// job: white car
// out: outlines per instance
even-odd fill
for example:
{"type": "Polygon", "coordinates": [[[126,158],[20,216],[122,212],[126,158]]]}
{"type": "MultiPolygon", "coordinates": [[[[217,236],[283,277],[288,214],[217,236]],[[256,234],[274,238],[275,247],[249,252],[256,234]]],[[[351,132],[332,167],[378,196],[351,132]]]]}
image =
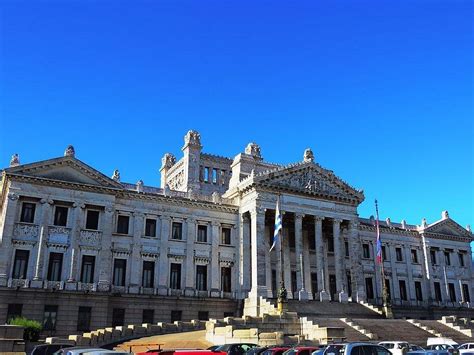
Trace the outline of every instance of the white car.
{"type": "Polygon", "coordinates": [[[474,353],[474,343],[466,343],[462,344],[458,347],[459,353],[460,354],[470,353],[474,353]]]}
{"type": "Polygon", "coordinates": [[[384,347],[390,351],[393,355],[404,355],[404,351],[405,353],[408,351],[409,347],[409,343],[404,341],[384,341],[377,344],[384,347]]]}

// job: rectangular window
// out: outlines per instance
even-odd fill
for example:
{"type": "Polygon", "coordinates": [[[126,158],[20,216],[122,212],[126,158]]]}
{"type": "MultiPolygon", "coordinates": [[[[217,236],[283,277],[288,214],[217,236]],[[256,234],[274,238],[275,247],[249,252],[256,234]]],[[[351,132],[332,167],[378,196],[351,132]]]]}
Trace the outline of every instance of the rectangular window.
{"type": "Polygon", "coordinates": [[[459,262],[459,266],[464,267],[465,265],[464,258],[464,254],[462,253],[458,253],[459,262]]]}
{"type": "MultiPolygon", "coordinates": [[[[311,228],[308,232],[308,246],[310,250],[316,250],[316,242],[314,228],[311,228]]],[[[273,230],[271,230],[272,234],[272,239],[273,237],[273,230]]]]}
{"type": "Polygon", "coordinates": [[[229,317],[234,317],[234,312],[224,312],[223,316],[224,318],[229,317]]]}
{"type": "Polygon", "coordinates": [[[20,218],[20,222],[29,223],[34,223],[34,219],[35,213],[36,204],[35,203],[23,202],[22,205],[21,213],[20,218]]]}
{"type": "Polygon", "coordinates": [[[291,271],[291,290],[293,293],[297,292],[297,275],[296,271],[291,271]]]}
{"type": "Polygon", "coordinates": [[[385,261],[387,260],[386,247],[387,246],[382,246],[382,260],[385,261]]]}
{"type": "Polygon", "coordinates": [[[221,240],[221,244],[226,245],[230,245],[231,243],[231,229],[229,228],[223,227],[222,229],[221,240]]]}
{"type": "Polygon", "coordinates": [[[441,302],[442,300],[441,289],[440,282],[434,282],[435,299],[437,302],[441,302]]]}
{"type": "Polygon", "coordinates": [[[182,223],[178,222],[173,222],[172,225],[172,239],[181,240],[182,240],[182,223]]]}
{"type": "MultiPolygon", "coordinates": [[[[231,268],[229,267],[221,267],[221,290],[224,292],[231,292],[231,268]]],[[[272,272],[274,271],[273,269],[272,272]]]]}
{"type": "Polygon", "coordinates": [[[468,284],[462,284],[463,300],[465,302],[470,302],[470,297],[469,288],[468,284]]]}
{"type": "Polygon", "coordinates": [[[154,219],[148,219],[147,217],[145,225],[145,236],[154,237],[156,237],[156,220],[154,219]]]}
{"type": "Polygon", "coordinates": [[[43,330],[50,331],[56,330],[56,326],[58,307],[57,305],[45,305],[44,309],[43,322],[43,330]]]}
{"type": "Polygon", "coordinates": [[[329,253],[334,253],[334,239],[333,237],[329,237],[327,240],[328,250],[329,253]]]}
{"type": "Polygon", "coordinates": [[[92,283],[94,282],[95,260],[95,256],[85,255],[84,254],[82,258],[81,277],[81,282],[84,283],[92,283]]]}
{"type": "Polygon", "coordinates": [[[445,260],[445,264],[448,266],[452,265],[451,264],[450,256],[450,252],[446,251],[444,252],[445,260]]]}
{"type": "Polygon", "coordinates": [[[47,276],[47,280],[52,281],[60,281],[61,279],[62,269],[63,257],[63,253],[55,253],[51,252],[49,258],[48,272],[47,276]]]}
{"type": "Polygon", "coordinates": [[[95,210],[87,210],[86,221],[86,229],[93,230],[98,230],[99,224],[99,211],[95,210]]]}
{"type": "Polygon", "coordinates": [[[290,228],[292,227],[288,228],[289,246],[291,248],[295,248],[295,233],[294,228],[290,228]]]}
{"type": "Polygon", "coordinates": [[[365,278],[366,290],[366,295],[368,299],[374,299],[374,294],[372,278],[370,276],[369,278],[365,278]]]}
{"type": "Polygon", "coordinates": [[[200,291],[206,291],[207,289],[207,265],[197,265],[196,268],[196,289],[200,291]]]}
{"type": "Polygon", "coordinates": [[[400,262],[403,261],[402,248],[398,247],[395,249],[396,253],[396,261],[400,262]]]}
{"type": "Polygon", "coordinates": [[[437,250],[430,250],[430,256],[432,265],[436,265],[437,264],[436,251],[437,250]]]}
{"type": "Polygon", "coordinates": [[[142,316],[142,323],[145,324],[154,324],[154,309],[143,309],[142,316]]]}
{"type": "Polygon", "coordinates": [[[146,288],[153,288],[154,286],[154,276],[155,262],[151,261],[143,261],[142,287],[146,288]]]}
{"type": "Polygon", "coordinates": [[[347,293],[348,297],[351,297],[352,295],[352,280],[351,273],[349,272],[346,273],[347,287],[347,293]]]}
{"type": "Polygon", "coordinates": [[[448,286],[450,301],[454,303],[455,301],[456,303],[456,297],[455,288],[453,283],[449,283],[448,286]]]}
{"type": "Polygon", "coordinates": [[[207,182],[205,183],[209,182],[209,169],[210,168],[206,167],[204,169],[204,182],[207,182]]]}
{"type": "Polygon", "coordinates": [[[348,257],[349,257],[349,245],[348,241],[346,241],[344,242],[345,252],[345,256],[348,257]]]}
{"type": "Polygon", "coordinates": [[[200,242],[206,243],[207,241],[207,226],[203,225],[198,225],[197,236],[197,241],[200,242]]]}
{"type": "Polygon", "coordinates": [[[411,259],[412,263],[417,264],[418,264],[418,260],[417,251],[416,249],[411,249],[411,259]]]}
{"type": "Polygon", "coordinates": [[[180,310],[171,310],[171,322],[180,321],[181,321],[182,317],[182,311],[180,310]]]}
{"type": "Polygon", "coordinates": [[[421,282],[417,281],[415,281],[415,288],[416,300],[419,301],[423,301],[422,288],[421,282]]]}
{"type": "Polygon", "coordinates": [[[181,289],[181,264],[171,263],[170,268],[170,288],[173,289],[181,289]]]}
{"type": "Polygon", "coordinates": [[[56,226],[66,226],[67,224],[68,208],[63,206],[57,206],[55,207],[54,224],[56,226]]]}
{"type": "Polygon", "coordinates": [[[12,319],[23,316],[22,315],[22,304],[8,304],[7,315],[7,320],[6,318],[7,323],[12,319]]]}
{"type": "Polygon", "coordinates": [[[272,269],[272,285],[271,283],[272,288],[272,292],[274,297],[276,297],[277,287],[277,283],[276,270],[272,269]]]}
{"type": "Polygon", "coordinates": [[[204,321],[208,321],[209,319],[209,312],[207,311],[198,311],[198,320],[204,321]]]}
{"type": "Polygon", "coordinates": [[[220,176],[219,180],[221,185],[224,185],[225,183],[225,172],[224,170],[220,170],[220,176]]]}
{"type": "Polygon", "coordinates": [[[369,259],[370,257],[370,251],[369,244],[364,244],[362,245],[363,249],[363,258],[365,259],[369,259]]]}
{"type": "Polygon", "coordinates": [[[121,215],[119,215],[117,219],[117,233],[119,234],[123,234],[128,235],[129,231],[129,216],[121,215]]]}
{"type": "Polygon", "coordinates": [[[16,251],[15,249],[15,256],[13,268],[12,273],[12,278],[15,279],[26,279],[27,275],[28,264],[29,256],[29,251],[27,250],[21,250],[17,249],[16,251]]]}
{"type": "Polygon", "coordinates": [[[80,306],[79,309],[78,314],[77,327],[77,331],[81,331],[86,332],[90,331],[91,319],[91,307],[86,307],[80,306]]]}
{"type": "Polygon", "coordinates": [[[127,260],[125,259],[114,259],[113,283],[114,286],[125,286],[126,272],[126,268],[127,260]]]}
{"type": "Polygon", "coordinates": [[[212,171],[212,182],[213,184],[217,184],[218,180],[217,181],[218,177],[217,169],[213,168],[212,171]]]}
{"type": "Polygon", "coordinates": [[[125,314],[125,309],[121,308],[113,308],[112,315],[112,327],[121,326],[125,325],[124,324],[125,314]]]}
{"type": "Polygon", "coordinates": [[[406,301],[407,301],[407,292],[405,280],[399,280],[399,284],[400,296],[401,300],[406,301]]]}

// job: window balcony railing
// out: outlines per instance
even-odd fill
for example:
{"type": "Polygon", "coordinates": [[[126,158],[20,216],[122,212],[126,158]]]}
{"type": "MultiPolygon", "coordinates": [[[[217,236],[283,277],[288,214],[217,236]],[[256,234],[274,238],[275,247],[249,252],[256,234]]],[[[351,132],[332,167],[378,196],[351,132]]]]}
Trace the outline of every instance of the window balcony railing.
{"type": "Polygon", "coordinates": [[[48,229],[48,243],[52,244],[63,245],[69,245],[70,238],[71,234],[71,228],[69,228],[61,226],[50,226],[48,229]]]}
{"type": "Polygon", "coordinates": [[[7,284],[9,288],[28,288],[30,283],[30,280],[28,279],[14,279],[10,278],[8,281],[8,284],[7,284]]]}
{"type": "Polygon", "coordinates": [[[102,233],[101,231],[93,230],[82,229],[80,232],[79,244],[81,245],[88,246],[99,246],[101,245],[102,233]]]}

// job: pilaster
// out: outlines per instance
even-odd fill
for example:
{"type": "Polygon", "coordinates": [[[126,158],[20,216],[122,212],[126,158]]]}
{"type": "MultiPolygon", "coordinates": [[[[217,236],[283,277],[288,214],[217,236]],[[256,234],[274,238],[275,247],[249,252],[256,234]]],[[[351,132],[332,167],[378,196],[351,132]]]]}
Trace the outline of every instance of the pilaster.
{"type": "Polygon", "coordinates": [[[40,204],[41,204],[40,219],[40,236],[37,254],[35,267],[35,271],[32,286],[35,287],[42,287],[42,281],[45,277],[44,273],[44,268],[46,249],[46,244],[48,240],[48,231],[49,221],[51,216],[52,210],[53,200],[41,199],[40,204]]]}
{"type": "Polygon", "coordinates": [[[7,286],[9,276],[9,272],[11,274],[10,260],[12,259],[13,248],[11,245],[11,240],[13,236],[13,232],[17,214],[19,197],[16,193],[9,192],[3,208],[3,213],[2,217],[4,222],[3,227],[3,231],[0,231],[2,235],[0,242],[0,286],[7,286]]]}
{"type": "Polygon", "coordinates": [[[330,297],[329,293],[325,286],[325,280],[327,276],[327,271],[325,270],[324,259],[324,246],[322,232],[322,222],[325,217],[318,216],[314,216],[315,224],[315,233],[316,255],[316,261],[318,276],[317,278],[320,301],[329,301],[330,297]]]}
{"type": "Polygon", "coordinates": [[[250,249],[250,219],[248,213],[241,213],[240,216],[239,241],[239,251],[240,259],[239,268],[240,266],[239,275],[239,282],[241,294],[241,298],[245,298],[250,290],[250,279],[251,273],[250,262],[251,260],[249,251],[250,249]]]}
{"type": "Polygon", "coordinates": [[[221,277],[220,273],[219,256],[219,251],[220,223],[215,221],[211,223],[211,241],[212,245],[211,252],[211,268],[210,272],[211,276],[211,291],[210,293],[211,297],[220,297],[220,283],[221,277]]]}
{"type": "Polygon", "coordinates": [[[168,216],[160,216],[161,226],[161,230],[160,237],[161,235],[160,246],[159,271],[158,282],[158,295],[167,295],[168,291],[168,275],[169,271],[168,246],[171,224],[171,218],[168,216]]]}
{"type": "Polygon", "coordinates": [[[297,291],[298,295],[294,295],[295,299],[297,297],[301,300],[307,300],[308,298],[307,293],[304,287],[304,283],[303,252],[302,222],[304,215],[299,213],[295,213],[294,217],[295,225],[294,224],[295,231],[295,243],[296,265],[297,291]]]}
{"type": "Polygon", "coordinates": [[[340,302],[347,302],[348,297],[344,289],[344,278],[343,273],[344,267],[343,256],[344,254],[342,248],[344,244],[342,243],[340,229],[341,219],[333,219],[333,227],[334,249],[335,264],[336,280],[336,289],[338,296],[340,302]]]}
{"type": "Polygon", "coordinates": [[[131,270],[130,271],[130,282],[129,293],[138,293],[140,287],[142,283],[140,270],[141,271],[143,266],[143,262],[140,253],[141,241],[141,237],[143,233],[144,229],[144,220],[145,214],[138,212],[133,212],[133,240],[132,245],[131,260],[129,261],[131,270]]]}
{"type": "Polygon", "coordinates": [[[101,223],[103,232],[102,237],[102,248],[99,254],[99,273],[98,290],[106,292],[110,290],[111,281],[111,277],[113,273],[113,257],[111,247],[112,249],[112,236],[113,224],[114,210],[112,206],[106,206],[104,210],[102,223],[101,223]]]}
{"type": "Polygon", "coordinates": [[[194,261],[194,247],[196,235],[196,220],[193,218],[188,218],[185,223],[186,231],[186,248],[185,271],[185,288],[184,292],[185,296],[194,296],[196,288],[195,283],[195,279],[196,267],[194,261]]]}
{"type": "Polygon", "coordinates": [[[267,290],[265,270],[265,251],[263,247],[264,245],[264,231],[265,213],[263,209],[258,206],[251,211],[251,250],[252,272],[252,286],[251,293],[255,296],[260,296],[267,297],[267,290]]]}

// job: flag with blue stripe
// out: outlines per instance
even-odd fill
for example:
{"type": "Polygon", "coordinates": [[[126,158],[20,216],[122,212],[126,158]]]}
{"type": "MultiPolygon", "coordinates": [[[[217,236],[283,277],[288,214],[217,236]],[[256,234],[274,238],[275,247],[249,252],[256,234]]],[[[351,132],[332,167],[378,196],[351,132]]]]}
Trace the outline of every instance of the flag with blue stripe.
{"type": "Polygon", "coordinates": [[[274,232],[273,243],[270,249],[270,251],[272,251],[276,245],[278,241],[279,235],[280,237],[280,232],[282,228],[282,222],[280,210],[279,205],[279,198],[278,198],[276,206],[275,221],[274,232]]]}

